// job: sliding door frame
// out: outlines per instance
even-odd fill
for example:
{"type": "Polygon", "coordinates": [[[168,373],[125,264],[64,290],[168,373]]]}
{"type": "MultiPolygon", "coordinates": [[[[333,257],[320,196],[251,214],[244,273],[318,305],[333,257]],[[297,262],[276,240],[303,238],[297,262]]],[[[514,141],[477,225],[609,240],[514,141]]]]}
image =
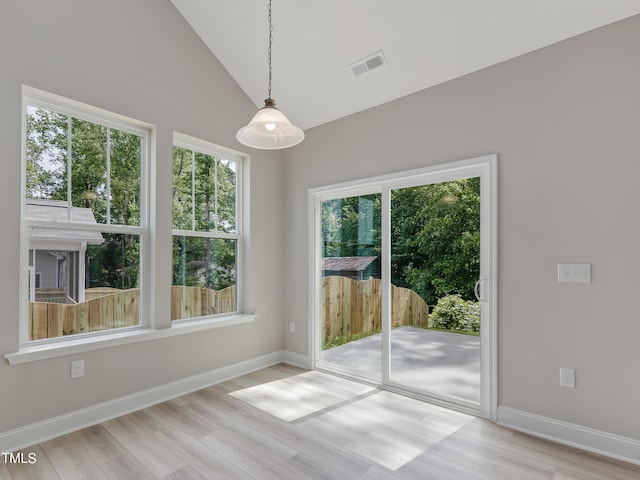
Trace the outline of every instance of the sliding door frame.
{"type": "MultiPolygon", "coordinates": [[[[358,379],[386,389],[460,411],[496,421],[497,415],[497,239],[497,155],[488,155],[470,159],[321,187],[313,188],[308,190],[309,246],[309,367],[334,371],[321,363],[322,343],[322,306],[320,301],[322,285],[321,224],[321,202],[334,199],[377,193],[382,194],[382,255],[381,259],[382,281],[382,377],[379,384],[372,378],[363,377],[358,379]],[[480,404],[462,401],[441,395],[421,392],[396,383],[389,380],[390,326],[388,320],[391,314],[390,293],[391,240],[390,235],[390,201],[391,191],[396,189],[471,177],[480,177],[481,193],[481,260],[480,283],[481,307],[481,381],[480,404]]],[[[339,370],[335,373],[348,374],[339,370]]]]}

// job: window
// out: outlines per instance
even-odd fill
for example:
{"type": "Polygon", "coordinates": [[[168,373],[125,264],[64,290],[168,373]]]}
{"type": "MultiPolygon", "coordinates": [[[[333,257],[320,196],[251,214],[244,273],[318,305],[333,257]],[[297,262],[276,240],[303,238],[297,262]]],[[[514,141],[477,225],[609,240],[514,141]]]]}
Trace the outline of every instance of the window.
{"type": "Polygon", "coordinates": [[[27,277],[23,282],[23,342],[33,341],[141,325],[141,299],[147,296],[143,268],[148,240],[148,231],[145,210],[147,204],[145,179],[150,131],[144,124],[58,97],[37,95],[25,97],[25,149],[23,222],[29,251],[24,257],[23,270],[27,277]]]}
{"type": "Polygon", "coordinates": [[[257,316],[242,312],[242,245],[249,240],[242,232],[243,208],[242,171],[244,154],[177,133],[173,137],[173,172],[155,168],[154,150],[155,126],[23,85],[22,143],[22,179],[20,303],[20,335],[18,352],[4,355],[11,365],[74,353],[251,322],[257,316]],[[149,181],[159,175],[158,182],[163,184],[172,174],[173,202],[152,202],[153,195],[161,195],[149,181]],[[173,255],[173,275],[158,277],[153,259],[173,255]],[[172,221],[173,245],[154,241],[156,223],[168,228],[172,221]],[[165,294],[171,286],[171,299],[165,294]]]}
{"type": "Polygon", "coordinates": [[[241,159],[222,148],[181,134],[175,134],[173,152],[173,187],[172,191],[173,209],[173,259],[172,320],[210,316],[238,311],[237,289],[240,258],[240,244],[239,199],[241,159]]]}

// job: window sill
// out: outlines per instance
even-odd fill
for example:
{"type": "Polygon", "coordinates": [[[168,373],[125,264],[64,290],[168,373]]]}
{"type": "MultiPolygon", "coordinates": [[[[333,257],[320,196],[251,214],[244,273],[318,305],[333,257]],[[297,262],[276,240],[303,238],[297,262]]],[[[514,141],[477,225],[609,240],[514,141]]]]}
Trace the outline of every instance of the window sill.
{"type": "Polygon", "coordinates": [[[168,328],[162,329],[139,329],[90,337],[66,339],[59,342],[28,346],[21,348],[18,352],[5,354],[4,357],[10,365],[14,365],[85,352],[174,336],[193,333],[201,331],[253,322],[258,315],[252,314],[235,314],[227,316],[177,323],[168,328]]]}

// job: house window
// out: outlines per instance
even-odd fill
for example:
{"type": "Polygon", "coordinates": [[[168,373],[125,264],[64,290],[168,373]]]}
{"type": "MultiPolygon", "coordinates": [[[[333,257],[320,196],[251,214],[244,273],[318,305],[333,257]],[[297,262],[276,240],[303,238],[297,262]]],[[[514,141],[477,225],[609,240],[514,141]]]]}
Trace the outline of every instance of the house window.
{"type": "Polygon", "coordinates": [[[172,191],[173,219],[173,259],[172,320],[204,317],[238,311],[238,276],[241,253],[241,237],[239,216],[241,158],[218,146],[176,133],[174,137],[173,158],[173,187],[172,191]]]}
{"type": "Polygon", "coordinates": [[[25,150],[23,223],[27,233],[28,249],[23,270],[29,277],[23,283],[23,339],[27,341],[41,340],[115,329],[141,326],[141,298],[149,287],[144,283],[142,267],[146,256],[148,232],[145,210],[147,204],[145,180],[150,130],[145,125],[104,111],[50,95],[33,95],[24,97],[24,142],[25,150]]]}

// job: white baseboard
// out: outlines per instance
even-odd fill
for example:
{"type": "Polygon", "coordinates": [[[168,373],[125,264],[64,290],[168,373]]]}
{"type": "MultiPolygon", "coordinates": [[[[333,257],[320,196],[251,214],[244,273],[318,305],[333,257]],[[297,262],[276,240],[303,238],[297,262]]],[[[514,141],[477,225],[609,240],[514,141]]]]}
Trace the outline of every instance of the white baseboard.
{"type": "Polygon", "coordinates": [[[553,441],[635,464],[640,464],[640,440],[633,439],[546,417],[507,407],[498,406],[498,424],[526,433],[553,441]]]}
{"type": "Polygon", "coordinates": [[[306,356],[285,351],[279,351],[258,357],[149,389],[75,411],[12,430],[0,433],[0,452],[12,452],[116,417],[231,379],[282,362],[307,368],[306,356]]]}
{"type": "Polygon", "coordinates": [[[289,351],[283,351],[283,357],[281,361],[288,364],[302,368],[306,369],[310,369],[309,356],[289,351]]]}

